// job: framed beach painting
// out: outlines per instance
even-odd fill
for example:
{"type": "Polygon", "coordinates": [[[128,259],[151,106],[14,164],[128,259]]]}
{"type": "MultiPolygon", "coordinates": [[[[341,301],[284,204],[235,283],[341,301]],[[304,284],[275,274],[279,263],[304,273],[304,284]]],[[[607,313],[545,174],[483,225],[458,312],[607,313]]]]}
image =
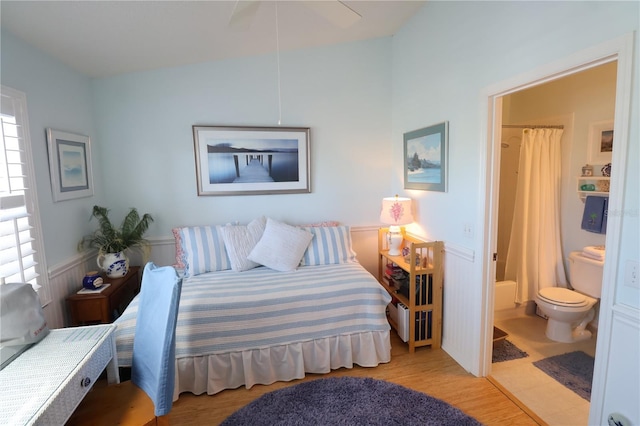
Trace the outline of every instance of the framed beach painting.
{"type": "Polygon", "coordinates": [[[91,154],[90,137],[47,128],[47,136],[49,165],[53,199],[56,202],[85,197],[92,196],[94,192],[92,177],[91,154]]]}
{"type": "Polygon", "coordinates": [[[445,121],[431,126],[405,133],[404,138],[404,188],[445,192],[447,191],[447,164],[448,142],[448,122],[445,121]]]}
{"type": "Polygon", "coordinates": [[[193,134],[196,166],[197,190],[199,196],[216,195],[244,195],[310,193],[310,158],[309,149],[310,129],[301,127],[251,127],[207,126],[193,125],[193,134]]]}

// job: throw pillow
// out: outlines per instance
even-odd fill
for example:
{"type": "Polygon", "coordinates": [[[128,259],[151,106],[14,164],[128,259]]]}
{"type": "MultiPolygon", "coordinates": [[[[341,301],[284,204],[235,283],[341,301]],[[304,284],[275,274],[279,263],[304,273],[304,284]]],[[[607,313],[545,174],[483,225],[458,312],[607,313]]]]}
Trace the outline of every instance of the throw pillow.
{"type": "Polygon", "coordinates": [[[185,266],[185,277],[193,276],[208,272],[218,271],[230,269],[231,265],[225,249],[221,230],[222,226],[217,225],[215,226],[204,226],[186,227],[180,228],[180,234],[184,256],[183,259],[185,266]]]}
{"type": "Polygon", "coordinates": [[[296,226],[303,227],[324,227],[339,226],[339,222],[337,221],[325,221],[321,222],[319,222],[308,224],[298,225],[296,226]]]}
{"type": "Polygon", "coordinates": [[[235,271],[240,272],[255,268],[261,265],[248,259],[248,256],[261,238],[264,232],[266,224],[266,220],[263,216],[252,221],[246,226],[238,226],[228,225],[221,228],[226,250],[231,263],[231,268],[235,271]]]}
{"type": "Polygon", "coordinates": [[[250,253],[248,259],[268,267],[275,270],[284,272],[295,270],[300,263],[301,259],[313,236],[309,231],[268,218],[263,236],[250,253]]]}
{"type": "Polygon", "coordinates": [[[348,263],[353,263],[357,262],[355,253],[352,248],[352,243],[350,230],[350,226],[333,226],[329,227],[311,227],[305,228],[315,236],[304,254],[301,265],[305,266],[335,264],[348,263]]]}
{"type": "Polygon", "coordinates": [[[176,262],[173,266],[180,269],[185,269],[184,255],[180,233],[180,228],[173,228],[172,231],[175,241],[175,256],[176,262]]]}

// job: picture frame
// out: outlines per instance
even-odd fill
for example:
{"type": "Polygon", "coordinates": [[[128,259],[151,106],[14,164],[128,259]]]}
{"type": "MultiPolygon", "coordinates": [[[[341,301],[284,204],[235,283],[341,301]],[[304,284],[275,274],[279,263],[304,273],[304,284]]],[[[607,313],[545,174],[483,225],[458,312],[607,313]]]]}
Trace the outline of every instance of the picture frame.
{"type": "Polygon", "coordinates": [[[599,165],[604,164],[611,163],[612,159],[613,139],[614,120],[606,120],[604,121],[594,122],[589,125],[589,138],[588,157],[587,162],[590,164],[595,164],[599,165]]]}
{"type": "Polygon", "coordinates": [[[448,150],[448,120],[424,128],[404,133],[404,188],[443,192],[447,192],[448,150]]]}
{"type": "Polygon", "coordinates": [[[91,148],[90,138],[86,136],[52,129],[48,128],[46,132],[50,174],[53,200],[56,202],[92,196],[94,192],[92,173],[91,148]]]}
{"type": "Polygon", "coordinates": [[[193,125],[193,133],[198,196],[239,195],[284,194],[307,193],[311,192],[310,181],[310,127],[285,127],[217,126],[193,125]]]}

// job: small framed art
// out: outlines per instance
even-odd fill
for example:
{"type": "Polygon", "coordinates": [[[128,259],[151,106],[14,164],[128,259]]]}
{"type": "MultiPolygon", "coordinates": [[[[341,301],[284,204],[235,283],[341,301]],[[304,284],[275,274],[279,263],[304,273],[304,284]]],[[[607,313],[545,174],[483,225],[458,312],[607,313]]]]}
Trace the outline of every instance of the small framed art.
{"type": "Polygon", "coordinates": [[[92,196],[94,192],[92,174],[90,137],[56,130],[48,128],[47,135],[49,164],[53,198],[54,202],[92,196]]]}
{"type": "Polygon", "coordinates": [[[219,126],[201,126],[193,125],[193,131],[198,195],[246,195],[306,193],[310,192],[310,167],[309,144],[310,129],[295,127],[241,127],[219,126]]]}
{"type": "Polygon", "coordinates": [[[588,163],[593,164],[604,164],[611,163],[612,159],[613,142],[613,130],[614,120],[607,120],[605,121],[591,123],[589,127],[589,140],[588,163]]]}
{"type": "Polygon", "coordinates": [[[448,122],[446,121],[431,126],[405,133],[404,138],[404,188],[445,192],[447,191],[448,131],[448,122]]]}

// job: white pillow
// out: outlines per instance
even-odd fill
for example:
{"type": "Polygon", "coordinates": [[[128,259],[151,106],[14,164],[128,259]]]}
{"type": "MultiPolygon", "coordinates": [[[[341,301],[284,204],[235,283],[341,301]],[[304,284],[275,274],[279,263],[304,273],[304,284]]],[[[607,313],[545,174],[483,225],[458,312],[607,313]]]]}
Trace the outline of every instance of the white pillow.
{"type": "Polygon", "coordinates": [[[288,225],[268,218],[263,236],[250,253],[248,259],[278,271],[286,272],[295,270],[298,266],[304,253],[313,237],[311,233],[303,229],[288,225]]]}
{"type": "Polygon", "coordinates": [[[228,225],[221,228],[226,250],[233,270],[240,272],[255,268],[260,265],[246,258],[261,238],[264,232],[266,224],[266,219],[261,217],[252,221],[246,226],[236,226],[228,225]]]}

